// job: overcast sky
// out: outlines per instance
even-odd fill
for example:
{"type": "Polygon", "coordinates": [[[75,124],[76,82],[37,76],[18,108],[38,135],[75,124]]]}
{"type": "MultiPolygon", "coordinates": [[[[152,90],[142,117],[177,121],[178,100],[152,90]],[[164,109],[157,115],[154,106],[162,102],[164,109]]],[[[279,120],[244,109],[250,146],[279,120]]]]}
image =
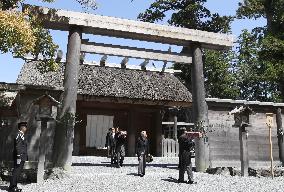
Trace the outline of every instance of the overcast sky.
{"type": "MultiPolygon", "coordinates": [[[[91,12],[91,13],[103,15],[123,18],[136,20],[138,14],[148,8],[150,4],[154,0],[133,0],[133,2],[130,0],[97,0],[99,6],[97,10],[91,12]]],[[[11,83],[15,82],[22,66],[24,62],[23,60],[14,58],[9,54],[0,54],[0,82],[7,82],[11,83]]],[[[83,35],[83,38],[88,38],[92,41],[110,44],[115,44],[149,48],[163,50],[167,50],[169,46],[160,44],[129,40],[106,37],[86,35],[83,35]]],[[[234,0],[207,0],[207,7],[213,12],[217,12],[222,15],[234,15],[238,5],[238,1],[234,0]]],[[[78,11],[84,11],[78,3],[74,0],[56,0],[55,3],[50,4],[41,2],[36,0],[27,0],[26,3],[69,10],[78,11]]],[[[265,25],[264,19],[260,20],[237,20],[232,23],[232,34],[236,37],[240,34],[242,29],[248,29],[250,30],[256,26],[265,25]]],[[[52,35],[55,41],[63,52],[66,53],[67,37],[68,32],[52,31],[52,35]]],[[[98,61],[101,56],[97,55],[87,55],[86,60],[91,61],[98,61]]],[[[109,57],[107,62],[116,63],[120,62],[121,58],[115,57],[109,57]]],[[[142,60],[134,59],[130,59],[129,64],[138,64],[142,62],[142,60]]],[[[180,51],[181,47],[173,46],[172,50],[177,52],[180,51]]],[[[155,62],[156,67],[161,67],[161,62],[155,62]]]]}

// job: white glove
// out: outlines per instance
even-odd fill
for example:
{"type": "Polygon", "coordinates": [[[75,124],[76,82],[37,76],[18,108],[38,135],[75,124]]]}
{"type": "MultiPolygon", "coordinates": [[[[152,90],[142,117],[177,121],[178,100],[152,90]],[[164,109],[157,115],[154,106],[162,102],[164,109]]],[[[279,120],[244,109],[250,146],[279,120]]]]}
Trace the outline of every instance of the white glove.
{"type": "Polygon", "coordinates": [[[18,166],[21,162],[21,159],[17,159],[17,162],[16,162],[18,166]]]}

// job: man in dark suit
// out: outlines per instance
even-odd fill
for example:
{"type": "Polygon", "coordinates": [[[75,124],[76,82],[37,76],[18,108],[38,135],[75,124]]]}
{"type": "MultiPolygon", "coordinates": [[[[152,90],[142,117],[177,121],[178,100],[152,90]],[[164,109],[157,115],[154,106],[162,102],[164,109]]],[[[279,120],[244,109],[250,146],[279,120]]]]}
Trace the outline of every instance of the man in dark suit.
{"type": "Polygon", "coordinates": [[[123,164],[124,159],[125,155],[125,150],[126,138],[127,134],[126,131],[121,131],[117,130],[119,131],[117,132],[115,137],[116,141],[116,150],[117,160],[116,164],[117,162],[117,167],[120,168],[123,164]]]}
{"type": "Polygon", "coordinates": [[[149,143],[147,137],[146,131],[142,131],[139,136],[136,143],[136,153],[138,157],[138,163],[139,161],[138,168],[138,175],[141,177],[143,177],[145,174],[146,161],[146,157],[149,153],[149,143]]]}
{"type": "Polygon", "coordinates": [[[111,164],[115,164],[116,156],[115,150],[116,144],[115,133],[116,135],[115,130],[115,128],[112,128],[108,138],[108,144],[107,144],[110,151],[111,159],[111,164]]]}
{"type": "Polygon", "coordinates": [[[22,191],[21,189],[17,188],[17,186],[18,178],[22,171],[24,166],[25,161],[29,160],[28,159],[27,150],[27,143],[25,138],[25,134],[27,130],[27,122],[21,122],[19,123],[18,124],[18,130],[19,130],[15,138],[14,139],[14,149],[13,154],[14,164],[14,168],[10,182],[9,191],[18,192],[22,191]]]}
{"type": "Polygon", "coordinates": [[[192,184],[196,183],[193,179],[191,156],[191,152],[190,152],[195,145],[193,139],[197,134],[199,138],[200,137],[202,136],[201,133],[197,132],[186,132],[185,128],[183,131],[183,133],[179,138],[178,140],[179,144],[179,177],[178,181],[181,183],[185,182],[184,179],[184,174],[186,170],[188,177],[188,182],[186,183],[192,184]]]}
{"type": "Polygon", "coordinates": [[[109,130],[106,135],[106,139],[105,146],[107,149],[107,157],[110,157],[111,156],[109,142],[110,144],[110,137],[112,133],[112,129],[114,128],[109,128],[109,130]]]}

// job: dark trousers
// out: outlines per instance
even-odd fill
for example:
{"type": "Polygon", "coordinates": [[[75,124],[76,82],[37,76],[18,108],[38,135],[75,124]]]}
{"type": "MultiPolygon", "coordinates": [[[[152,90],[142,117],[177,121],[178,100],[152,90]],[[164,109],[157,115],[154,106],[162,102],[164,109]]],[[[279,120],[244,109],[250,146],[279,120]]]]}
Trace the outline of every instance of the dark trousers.
{"type": "Polygon", "coordinates": [[[12,175],[10,182],[10,188],[18,187],[17,186],[19,176],[21,173],[23,169],[25,161],[21,161],[20,164],[17,164],[15,163],[12,175]]]}
{"type": "Polygon", "coordinates": [[[138,163],[139,161],[138,168],[138,175],[145,175],[146,160],[146,155],[145,154],[141,154],[138,158],[138,163]]]}
{"type": "Polygon", "coordinates": [[[111,157],[110,147],[108,145],[107,150],[107,156],[108,158],[111,157]]]}
{"type": "Polygon", "coordinates": [[[111,164],[115,164],[116,160],[116,158],[115,147],[110,147],[111,160],[111,164]]]}
{"type": "Polygon", "coordinates": [[[193,181],[192,164],[191,162],[187,165],[181,161],[179,167],[179,181],[184,181],[184,175],[186,170],[188,177],[189,182],[190,181],[193,181]]]}
{"type": "Polygon", "coordinates": [[[119,167],[123,165],[124,157],[121,153],[121,151],[120,151],[118,152],[117,153],[117,160],[116,164],[117,162],[117,167],[119,167]]]}

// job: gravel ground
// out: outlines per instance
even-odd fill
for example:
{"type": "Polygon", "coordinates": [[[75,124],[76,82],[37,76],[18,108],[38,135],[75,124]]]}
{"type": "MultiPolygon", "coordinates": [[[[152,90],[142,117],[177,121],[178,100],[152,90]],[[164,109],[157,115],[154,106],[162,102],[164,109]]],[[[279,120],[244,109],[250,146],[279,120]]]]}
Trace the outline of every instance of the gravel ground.
{"type": "MultiPolygon", "coordinates": [[[[119,169],[110,166],[109,159],[102,157],[74,157],[72,170],[70,176],[60,179],[51,179],[47,180],[42,184],[37,184],[35,183],[23,185],[19,184],[19,187],[23,189],[24,192],[61,192],[66,191],[70,192],[105,191],[133,191],[137,192],[142,191],[146,191],[150,192],[155,191],[176,191],[180,192],[184,191],[207,192],[262,192],[284,192],[284,177],[279,177],[272,180],[271,178],[267,178],[245,177],[216,175],[212,175],[205,173],[194,173],[196,184],[191,185],[183,183],[177,183],[178,174],[177,163],[177,158],[155,158],[152,163],[147,164],[146,171],[146,175],[142,178],[137,175],[137,158],[126,158],[125,162],[125,166],[119,169]]],[[[0,190],[5,191],[5,186],[0,184],[0,190]]]]}

